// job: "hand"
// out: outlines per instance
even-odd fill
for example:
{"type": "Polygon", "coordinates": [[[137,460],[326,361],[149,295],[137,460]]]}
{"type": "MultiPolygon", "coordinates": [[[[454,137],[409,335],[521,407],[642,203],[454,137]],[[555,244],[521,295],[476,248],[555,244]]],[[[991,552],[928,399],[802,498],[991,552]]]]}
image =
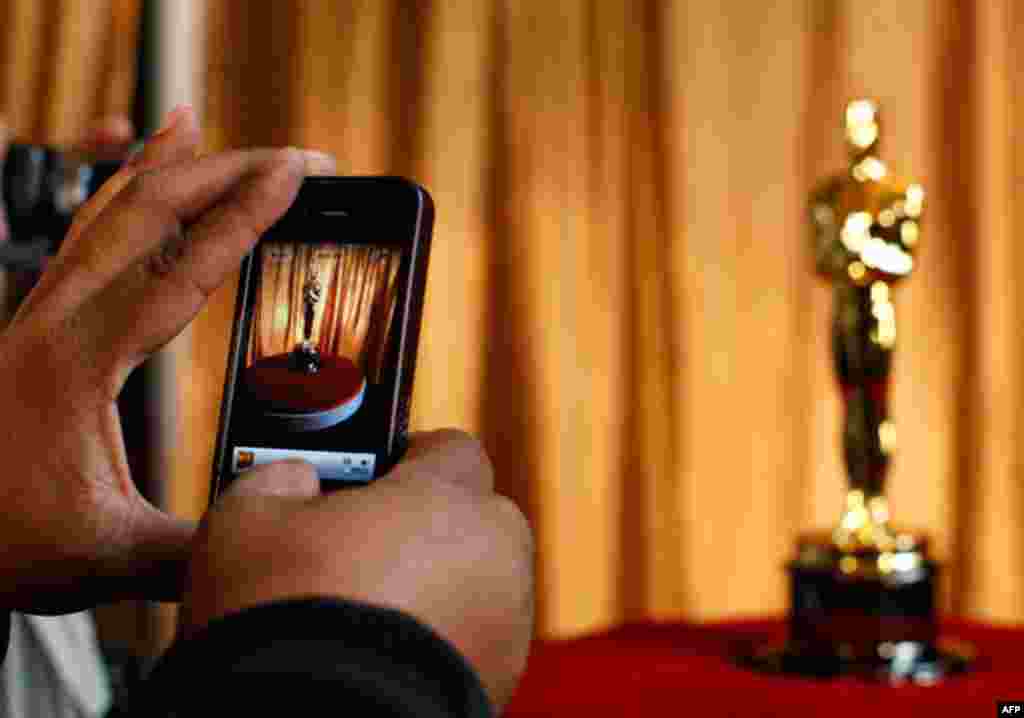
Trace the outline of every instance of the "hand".
{"type": "Polygon", "coordinates": [[[532,535],[526,520],[512,501],[494,493],[492,467],[477,442],[460,432],[444,431],[414,436],[406,459],[371,485],[321,496],[315,470],[305,462],[291,461],[256,467],[237,480],[208,513],[196,537],[182,607],[180,630],[187,636],[217,617],[274,600],[314,596],[336,596],[401,609],[428,625],[453,644],[476,669],[493,702],[500,707],[507,702],[525,666],[533,622],[532,535]]]}
{"type": "Polygon", "coordinates": [[[175,600],[180,594],[194,526],[158,511],[138,494],[130,475],[115,401],[129,372],[183,329],[261,235],[290,206],[307,169],[331,171],[333,164],[321,155],[311,156],[296,150],[258,150],[231,152],[195,159],[200,134],[193,112],[185,106],[170,115],[167,125],[77,213],[64,242],[0,339],[0,452],[5,466],[0,476],[0,503],[6,508],[0,524],[0,609],[49,614],[77,610],[102,602],[130,598],[175,600]]]}

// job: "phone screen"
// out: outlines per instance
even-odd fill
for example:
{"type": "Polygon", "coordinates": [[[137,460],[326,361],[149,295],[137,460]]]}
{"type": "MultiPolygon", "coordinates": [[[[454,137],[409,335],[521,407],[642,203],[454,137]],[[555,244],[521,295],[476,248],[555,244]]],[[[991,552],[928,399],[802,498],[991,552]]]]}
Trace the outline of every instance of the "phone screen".
{"type": "Polygon", "coordinates": [[[315,221],[293,221],[284,223],[258,243],[242,276],[247,290],[240,293],[241,309],[225,398],[226,440],[222,448],[220,473],[229,481],[255,466],[287,458],[301,458],[315,465],[321,482],[364,483],[378,475],[403,441],[422,299],[422,280],[416,283],[417,268],[424,272],[427,243],[418,241],[416,227],[395,222],[373,226],[363,222],[326,218],[315,221]]]}

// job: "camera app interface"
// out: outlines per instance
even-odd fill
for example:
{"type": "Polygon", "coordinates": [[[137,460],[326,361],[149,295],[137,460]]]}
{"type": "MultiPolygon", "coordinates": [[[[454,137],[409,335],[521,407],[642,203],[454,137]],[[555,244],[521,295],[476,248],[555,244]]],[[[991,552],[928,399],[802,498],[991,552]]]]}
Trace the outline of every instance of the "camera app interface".
{"type": "Polygon", "coordinates": [[[395,353],[391,347],[396,338],[395,322],[401,250],[394,246],[332,242],[313,243],[278,241],[261,243],[253,256],[255,279],[247,313],[242,355],[236,377],[230,429],[229,459],[235,476],[256,465],[287,458],[302,458],[316,465],[320,479],[361,482],[372,479],[390,426],[394,395],[395,353]]]}

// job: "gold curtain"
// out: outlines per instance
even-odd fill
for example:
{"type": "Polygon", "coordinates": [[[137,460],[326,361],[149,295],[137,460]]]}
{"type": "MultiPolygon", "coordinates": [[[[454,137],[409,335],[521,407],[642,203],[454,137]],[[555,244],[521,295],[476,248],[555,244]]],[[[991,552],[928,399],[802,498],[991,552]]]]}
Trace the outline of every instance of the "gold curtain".
{"type": "MultiPolygon", "coordinates": [[[[880,99],[885,115],[883,157],[928,190],[928,207],[917,271],[895,294],[900,331],[891,401],[901,447],[889,475],[891,505],[899,523],[929,529],[943,562],[942,607],[987,620],[1024,620],[1024,485],[1016,473],[1023,454],[1016,440],[1024,401],[1020,331],[1024,291],[1015,280],[1022,217],[1012,190],[1021,182],[1024,112],[1012,93],[1024,59],[1015,30],[1024,30],[1024,10],[1012,0],[967,3],[954,0],[783,0],[775,3],[617,0],[273,3],[260,15],[238,0],[211,4],[206,120],[210,145],[297,144],[332,151],[343,173],[398,173],[414,177],[430,188],[438,208],[413,413],[415,427],[458,425],[479,432],[496,464],[499,488],[522,502],[537,532],[541,634],[566,635],[644,617],[704,619],[782,611],[787,603],[783,564],[799,531],[837,521],[843,484],[839,442],[841,412],[829,355],[830,291],[813,277],[804,202],[814,180],[844,165],[840,117],[846,99],[864,94],[880,99]]],[[[192,446],[178,486],[179,505],[196,512],[203,504],[210,459],[234,287],[226,287],[194,329],[194,358],[186,370],[192,446]]]]}
{"type": "Polygon", "coordinates": [[[271,243],[264,251],[258,300],[253,310],[253,325],[246,366],[263,357],[287,352],[304,339],[305,324],[304,287],[312,267],[322,287],[322,298],[315,307],[311,324],[311,338],[321,354],[349,357],[358,365],[372,383],[379,382],[395,301],[395,284],[400,254],[378,247],[349,245],[328,247],[287,243],[271,243]]]}
{"type": "Polygon", "coordinates": [[[135,85],[139,0],[1,0],[0,5],[0,111],[19,140],[62,145],[77,141],[93,121],[110,114],[131,115],[135,85]]]}

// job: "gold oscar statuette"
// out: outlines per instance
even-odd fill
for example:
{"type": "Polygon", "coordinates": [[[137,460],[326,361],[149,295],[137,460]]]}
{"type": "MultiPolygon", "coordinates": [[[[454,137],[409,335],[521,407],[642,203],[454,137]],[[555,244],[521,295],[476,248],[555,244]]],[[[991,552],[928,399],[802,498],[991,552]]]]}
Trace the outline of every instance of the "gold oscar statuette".
{"type": "Polygon", "coordinates": [[[936,603],[936,577],[939,566],[930,558],[926,536],[892,526],[884,490],[889,460],[895,446],[895,428],[887,410],[892,355],[898,334],[893,299],[894,288],[914,271],[914,253],[920,240],[924,195],[922,185],[897,181],[878,154],[881,130],[878,103],[861,98],[846,105],[844,130],[850,168],[823,181],[811,193],[809,205],[812,247],[817,273],[831,284],[833,296],[831,338],[833,362],[845,410],[842,441],[848,483],[839,521],[832,530],[804,534],[798,538],[795,557],[788,565],[791,593],[788,640],[782,646],[763,646],[745,656],[755,668],[771,672],[822,677],[855,674],[884,682],[932,684],[965,669],[970,661],[970,648],[939,639],[936,603]]]}

